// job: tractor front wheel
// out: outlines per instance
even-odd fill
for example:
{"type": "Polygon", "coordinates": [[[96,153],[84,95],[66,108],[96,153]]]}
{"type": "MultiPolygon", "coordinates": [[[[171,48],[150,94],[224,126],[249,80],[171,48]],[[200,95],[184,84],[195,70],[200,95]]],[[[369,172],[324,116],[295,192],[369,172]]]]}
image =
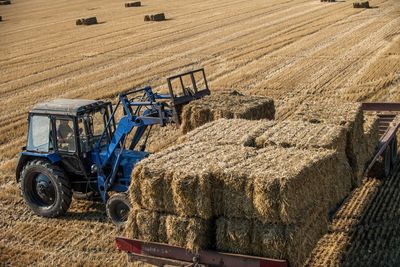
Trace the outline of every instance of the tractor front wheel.
{"type": "Polygon", "coordinates": [[[126,193],[116,193],[109,198],[106,204],[106,209],[107,215],[114,225],[115,225],[119,228],[123,228],[126,224],[131,206],[128,197],[126,193]]]}
{"type": "Polygon", "coordinates": [[[21,173],[21,188],[23,197],[26,203],[35,214],[45,217],[56,217],[65,214],[71,204],[72,196],[72,190],[68,179],[62,169],[58,166],[52,165],[48,162],[39,160],[34,160],[26,164],[21,173]]]}

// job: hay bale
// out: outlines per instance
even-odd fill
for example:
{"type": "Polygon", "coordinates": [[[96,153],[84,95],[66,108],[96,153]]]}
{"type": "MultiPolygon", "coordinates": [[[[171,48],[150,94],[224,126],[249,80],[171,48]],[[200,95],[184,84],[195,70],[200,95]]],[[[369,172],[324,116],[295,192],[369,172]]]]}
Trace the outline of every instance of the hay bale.
{"type": "Polygon", "coordinates": [[[249,162],[247,166],[237,165],[238,170],[248,168],[250,172],[250,176],[254,183],[253,203],[256,217],[263,223],[271,223],[288,224],[295,223],[303,218],[306,211],[322,208],[327,212],[331,209],[347,195],[351,186],[349,177],[351,177],[351,170],[347,162],[340,153],[327,150],[301,150],[293,148],[268,147],[258,151],[259,155],[251,159],[252,163],[249,162]]]}
{"type": "Polygon", "coordinates": [[[0,5],[10,5],[11,3],[11,1],[9,0],[2,0],[4,1],[0,1],[0,5]]]}
{"type": "Polygon", "coordinates": [[[346,154],[354,175],[353,186],[359,185],[363,177],[365,162],[365,157],[364,153],[365,149],[365,139],[363,127],[364,118],[362,109],[361,108],[361,103],[353,103],[333,102],[330,100],[320,99],[318,100],[304,103],[291,117],[292,120],[304,120],[313,123],[328,123],[343,126],[347,131],[346,154]]]}
{"type": "Polygon", "coordinates": [[[0,21],[2,21],[2,16],[0,16],[0,21]]]}
{"type": "Polygon", "coordinates": [[[251,120],[269,119],[274,119],[275,113],[275,109],[273,100],[269,98],[257,96],[247,96],[239,94],[233,94],[230,92],[222,92],[207,96],[199,100],[193,101],[183,107],[181,115],[181,122],[182,132],[185,133],[206,123],[212,121],[222,118],[232,119],[235,118],[239,118],[251,120]]]}
{"type": "Polygon", "coordinates": [[[309,254],[318,242],[319,238],[328,231],[328,227],[327,216],[322,212],[318,212],[311,214],[307,221],[299,224],[291,225],[266,224],[255,220],[218,218],[216,222],[216,243],[217,249],[224,252],[246,254],[279,259],[288,259],[290,266],[302,266],[309,254]]]}
{"type": "Polygon", "coordinates": [[[226,252],[244,254],[250,255],[255,253],[252,248],[252,238],[253,222],[249,220],[234,218],[230,219],[223,217],[221,217],[216,220],[216,248],[221,251],[226,252]]]}
{"type": "Polygon", "coordinates": [[[363,127],[365,139],[365,153],[366,157],[365,161],[370,161],[372,158],[377,148],[379,141],[380,136],[379,131],[379,117],[375,114],[364,114],[364,122],[363,127]]]}
{"type": "Polygon", "coordinates": [[[155,212],[141,209],[134,209],[130,211],[127,226],[124,235],[130,238],[135,238],[147,241],[167,243],[171,245],[180,246],[192,251],[209,247],[212,239],[212,234],[211,221],[197,218],[186,218],[168,214],[155,212]]]}
{"type": "Polygon", "coordinates": [[[202,142],[208,142],[214,144],[222,145],[226,144],[237,145],[254,146],[255,139],[268,129],[272,127],[276,122],[267,120],[258,120],[260,121],[241,119],[218,119],[218,120],[205,124],[189,132],[178,139],[178,143],[189,142],[197,143],[202,142]]]}
{"type": "Polygon", "coordinates": [[[317,124],[301,121],[280,121],[268,129],[260,136],[255,139],[255,147],[264,147],[274,145],[285,147],[310,148],[322,148],[335,150],[339,152],[345,152],[346,144],[346,129],[343,127],[338,125],[321,123],[317,124]]]}
{"type": "Polygon", "coordinates": [[[353,8],[370,8],[369,2],[367,1],[365,2],[354,2],[353,4],[353,8]]]}
{"type": "Polygon", "coordinates": [[[151,20],[154,21],[162,21],[166,20],[166,18],[164,13],[158,13],[160,14],[151,15],[151,20]]]}
{"type": "Polygon", "coordinates": [[[78,19],[76,21],[76,25],[91,25],[99,23],[97,22],[97,18],[95,17],[88,17],[90,18],[86,18],[78,19]]]}
{"type": "Polygon", "coordinates": [[[145,15],[144,17],[144,21],[151,21],[151,19],[149,15],[145,15]]]}
{"type": "Polygon", "coordinates": [[[133,2],[125,3],[125,8],[132,7],[139,7],[141,6],[141,2],[139,1],[135,2],[133,2]]]}

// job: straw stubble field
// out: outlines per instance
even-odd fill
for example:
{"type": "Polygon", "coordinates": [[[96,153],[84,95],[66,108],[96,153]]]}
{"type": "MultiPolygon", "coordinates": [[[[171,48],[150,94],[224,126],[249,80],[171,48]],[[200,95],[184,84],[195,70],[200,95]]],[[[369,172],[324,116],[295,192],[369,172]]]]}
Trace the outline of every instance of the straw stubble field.
{"type": "MultiPolygon", "coordinates": [[[[119,233],[106,221],[102,206],[76,200],[66,217],[50,220],[31,215],[22,202],[13,172],[17,153],[25,141],[27,112],[35,103],[56,97],[77,98],[113,98],[115,94],[131,86],[152,85],[158,88],[165,87],[166,76],[204,65],[212,90],[233,89],[247,93],[272,97],[275,101],[277,119],[297,118],[309,102],[319,102],[322,96],[327,101],[399,100],[400,46],[400,3],[393,0],[374,0],[369,2],[376,8],[365,10],[351,9],[351,2],[323,3],[314,0],[230,1],[166,1],[153,0],[136,9],[124,9],[123,2],[102,0],[76,1],[13,0],[11,5],[0,7],[3,20],[0,24],[0,122],[0,261],[15,265],[38,264],[62,264],[119,265],[125,260],[124,256],[114,253],[112,238],[119,233]],[[164,12],[170,20],[160,23],[143,23],[144,14],[164,12]],[[100,24],[88,27],[75,27],[75,19],[96,15],[100,24]]],[[[234,227],[234,223],[221,218],[221,227],[234,227]]],[[[172,224],[177,222],[172,218],[167,219],[172,224]]]]}

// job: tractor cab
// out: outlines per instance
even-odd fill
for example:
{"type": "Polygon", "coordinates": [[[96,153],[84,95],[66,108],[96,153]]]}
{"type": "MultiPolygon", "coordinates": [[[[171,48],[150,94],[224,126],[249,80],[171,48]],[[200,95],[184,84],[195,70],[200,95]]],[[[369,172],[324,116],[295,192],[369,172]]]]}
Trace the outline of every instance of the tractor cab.
{"type": "MultiPolygon", "coordinates": [[[[107,146],[115,130],[115,123],[113,119],[109,120],[112,112],[112,103],[94,100],[72,99],[56,99],[35,105],[28,116],[28,129],[27,144],[20,155],[16,171],[17,182],[22,182],[21,187],[25,192],[36,212],[47,216],[44,207],[48,207],[50,203],[54,206],[58,190],[53,173],[63,175],[68,181],[68,191],[78,197],[94,191],[89,186],[96,181],[96,177],[91,170],[92,163],[91,152],[97,144],[101,136],[105,133],[100,146],[107,146]],[[111,122],[106,127],[107,121],[111,122]],[[21,179],[22,175],[26,179],[21,179]]],[[[55,214],[49,212],[49,217],[55,214]]]]}
{"type": "Polygon", "coordinates": [[[90,155],[89,152],[93,150],[104,131],[106,135],[102,140],[102,146],[107,146],[115,129],[115,122],[111,121],[106,131],[105,126],[112,112],[111,102],[106,102],[93,100],[73,99],[57,99],[38,104],[33,108],[29,115],[28,142],[25,150],[30,153],[41,154],[45,157],[46,156],[56,155],[60,158],[62,166],[68,174],[82,176],[88,175],[90,171],[86,164],[79,164],[86,161],[90,155]]]}

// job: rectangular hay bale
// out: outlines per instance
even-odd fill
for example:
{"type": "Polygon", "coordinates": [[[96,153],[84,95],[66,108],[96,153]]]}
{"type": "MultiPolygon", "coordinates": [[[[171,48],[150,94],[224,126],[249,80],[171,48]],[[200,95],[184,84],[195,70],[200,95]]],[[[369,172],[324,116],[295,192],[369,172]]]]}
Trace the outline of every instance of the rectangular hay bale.
{"type": "Polygon", "coordinates": [[[364,115],[361,107],[361,103],[341,102],[336,102],[331,99],[317,99],[319,100],[310,101],[303,103],[290,118],[293,120],[304,120],[313,123],[329,123],[343,126],[347,131],[346,155],[353,170],[354,177],[353,182],[353,186],[359,185],[362,179],[365,166],[365,138],[363,126],[364,120],[364,115]]]}
{"type": "Polygon", "coordinates": [[[328,231],[328,224],[327,217],[324,213],[317,209],[304,214],[309,218],[301,223],[293,225],[265,224],[256,220],[236,219],[232,219],[221,217],[216,220],[216,243],[217,249],[224,252],[245,254],[270,258],[281,259],[285,259],[289,261],[290,266],[302,266],[309,254],[315,246],[320,238],[328,231]]]}
{"type": "Polygon", "coordinates": [[[212,239],[212,225],[210,220],[205,220],[198,218],[187,218],[174,215],[138,209],[132,209],[129,214],[128,222],[125,231],[125,236],[146,241],[167,243],[171,245],[182,247],[192,251],[196,251],[199,249],[204,249],[210,246],[212,239]]]}
{"type": "Polygon", "coordinates": [[[270,119],[268,120],[274,119],[275,113],[274,101],[270,98],[258,96],[247,96],[235,91],[233,92],[223,92],[215,93],[209,96],[207,96],[199,100],[193,101],[183,107],[181,115],[181,130],[185,133],[202,125],[208,122],[223,118],[231,119],[235,118],[239,118],[251,120],[270,119]]]}
{"type": "Polygon", "coordinates": [[[256,138],[255,143],[256,147],[264,147],[274,145],[278,145],[283,147],[312,148],[323,148],[335,150],[339,152],[345,152],[346,144],[346,131],[344,127],[338,125],[323,123],[316,124],[303,121],[280,121],[268,129],[260,136],[256,138]]]}

